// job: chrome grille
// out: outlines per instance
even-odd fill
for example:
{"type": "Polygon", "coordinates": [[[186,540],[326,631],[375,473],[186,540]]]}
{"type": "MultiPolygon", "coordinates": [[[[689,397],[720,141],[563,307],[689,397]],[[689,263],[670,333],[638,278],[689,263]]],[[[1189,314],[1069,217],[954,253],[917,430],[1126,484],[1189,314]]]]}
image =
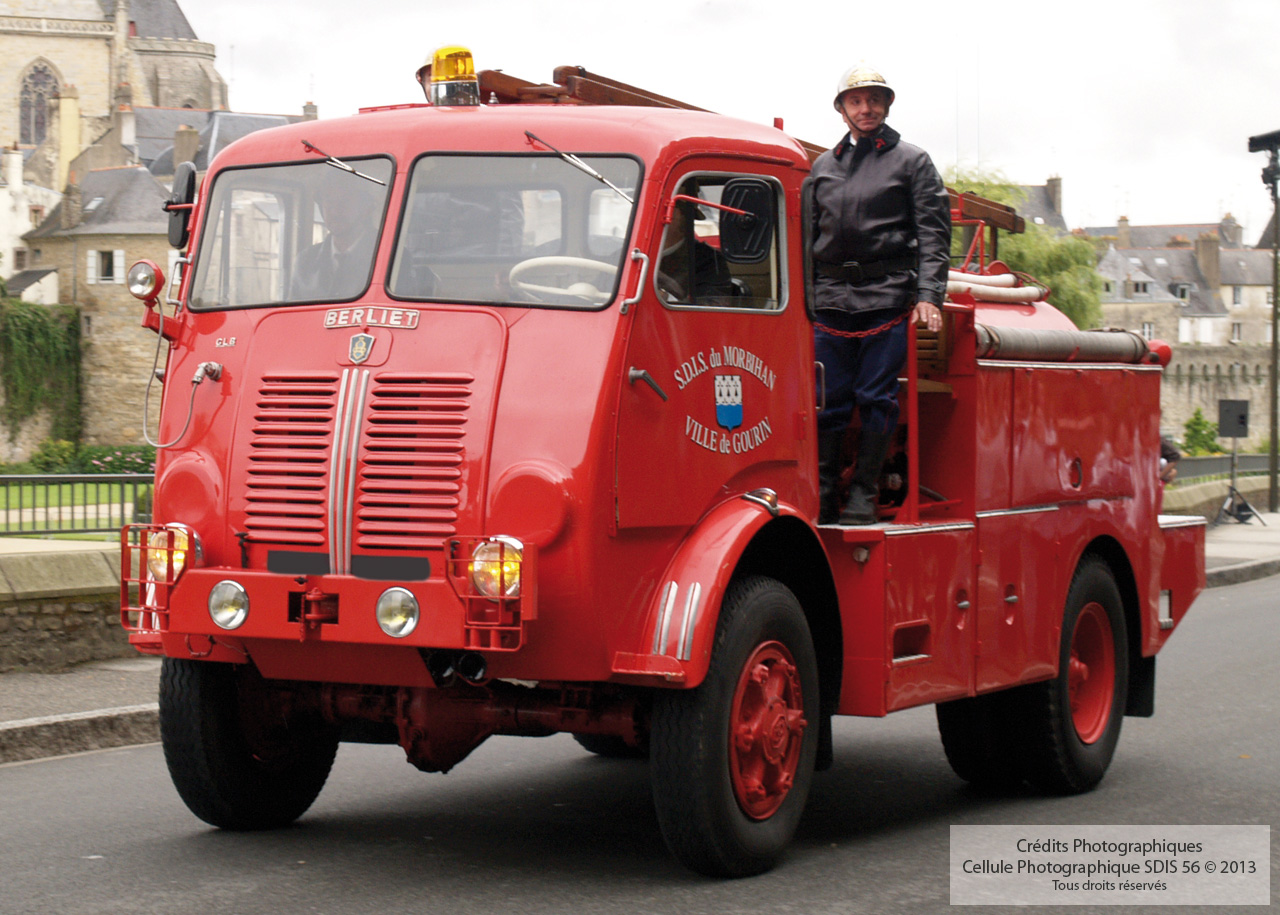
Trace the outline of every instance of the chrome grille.
{"type": "Polygon", "coordinates": [[[323,546],[325,522],[325,490],[338,380],[337,373],[297,374],[264,376],[255,403],[248,459],[246,526],[253,541],[304,546],[323,546]]]}
{"type": "Polygon", "coordinates": [[[369,549],[416,550],[441,548],[444,541],[455,533],[462,482],[463,439],[474,377],[468,374],[383,373],[375,376],[369,397],[363,430],[364,463],[356,494],[355,519],[356,546],[369,549]]]}

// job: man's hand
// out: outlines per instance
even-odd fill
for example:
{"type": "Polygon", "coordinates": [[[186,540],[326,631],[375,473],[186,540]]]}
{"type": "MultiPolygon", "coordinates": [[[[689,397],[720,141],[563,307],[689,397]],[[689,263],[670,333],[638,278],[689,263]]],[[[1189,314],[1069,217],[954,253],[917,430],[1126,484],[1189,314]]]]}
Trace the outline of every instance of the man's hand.
{"type": "Polygon", "coordinates": [[[912,311],[912,321],[919,325],[923,325],[930,331],[939,331],[942,323],[942,314],[938,306],[928,302],[918,302],[912,311]]]}

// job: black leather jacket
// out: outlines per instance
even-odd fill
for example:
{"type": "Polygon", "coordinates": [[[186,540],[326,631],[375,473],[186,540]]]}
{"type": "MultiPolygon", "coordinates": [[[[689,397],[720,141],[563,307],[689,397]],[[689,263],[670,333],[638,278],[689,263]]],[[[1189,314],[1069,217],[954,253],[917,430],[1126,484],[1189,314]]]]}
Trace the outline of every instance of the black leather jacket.
{"type": "Polygon", "coordinates": [[[885,124],[874,134],[852,144],[848,133],[834,148],[822,154],[812,166],[814,205],[813,255],[816,265],[852,263],[869,264],[907,260],[914,266],[857,283],[819,273],[815,278],[815,308],[850,311],[903,311],[922,301],[942,305],[950,260],[950,198],[928,154],[916,146],[901,142],[899,134],[885,124]]]}

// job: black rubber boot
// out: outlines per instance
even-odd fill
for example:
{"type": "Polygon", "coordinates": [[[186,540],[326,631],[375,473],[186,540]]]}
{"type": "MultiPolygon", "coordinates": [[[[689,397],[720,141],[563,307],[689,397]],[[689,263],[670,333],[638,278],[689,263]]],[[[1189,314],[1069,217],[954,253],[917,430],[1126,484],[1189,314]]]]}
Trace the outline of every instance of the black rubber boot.
{"type": "Polygon", "coordinates": [[[835,524],[839,517],[841,508],[839,493],[839,479],[843,469],[841,460],[844,435],[844,430],[828,430],[819,432],[818,451],[819,493],[819,524],[835,524]]]}
{"type": "Polygon", "coordinates": [[[861,526],[877,523],[876,505],[878,501],[879,481],[885,457],[893,435],[892,431],[887,433],[872,433],[865,428],[861,431],[857,458],[848,502],[840,514],[838,523],[845,526],[861,526]]]}

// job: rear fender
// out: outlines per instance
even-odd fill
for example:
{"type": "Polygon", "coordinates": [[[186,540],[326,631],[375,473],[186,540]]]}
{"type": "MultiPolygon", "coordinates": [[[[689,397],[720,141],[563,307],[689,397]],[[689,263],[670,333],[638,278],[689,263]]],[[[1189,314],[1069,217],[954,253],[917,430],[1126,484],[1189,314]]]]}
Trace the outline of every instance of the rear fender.
{"type": "MultiPolygon", "coordinates": [[[[743,553],[757,533],[774,518],[770,511],[762,505],[736,497],[721,504],[705,515],[688,535],[665,570],[646,613],[640,643],[630,651],[618,651],[612,661],[614,680],[646,685],[698,686],[707,673],[721,601],[743,553]]],[[[779,504],[778,515],[800,517],[793,506],[779,504]]]]}

